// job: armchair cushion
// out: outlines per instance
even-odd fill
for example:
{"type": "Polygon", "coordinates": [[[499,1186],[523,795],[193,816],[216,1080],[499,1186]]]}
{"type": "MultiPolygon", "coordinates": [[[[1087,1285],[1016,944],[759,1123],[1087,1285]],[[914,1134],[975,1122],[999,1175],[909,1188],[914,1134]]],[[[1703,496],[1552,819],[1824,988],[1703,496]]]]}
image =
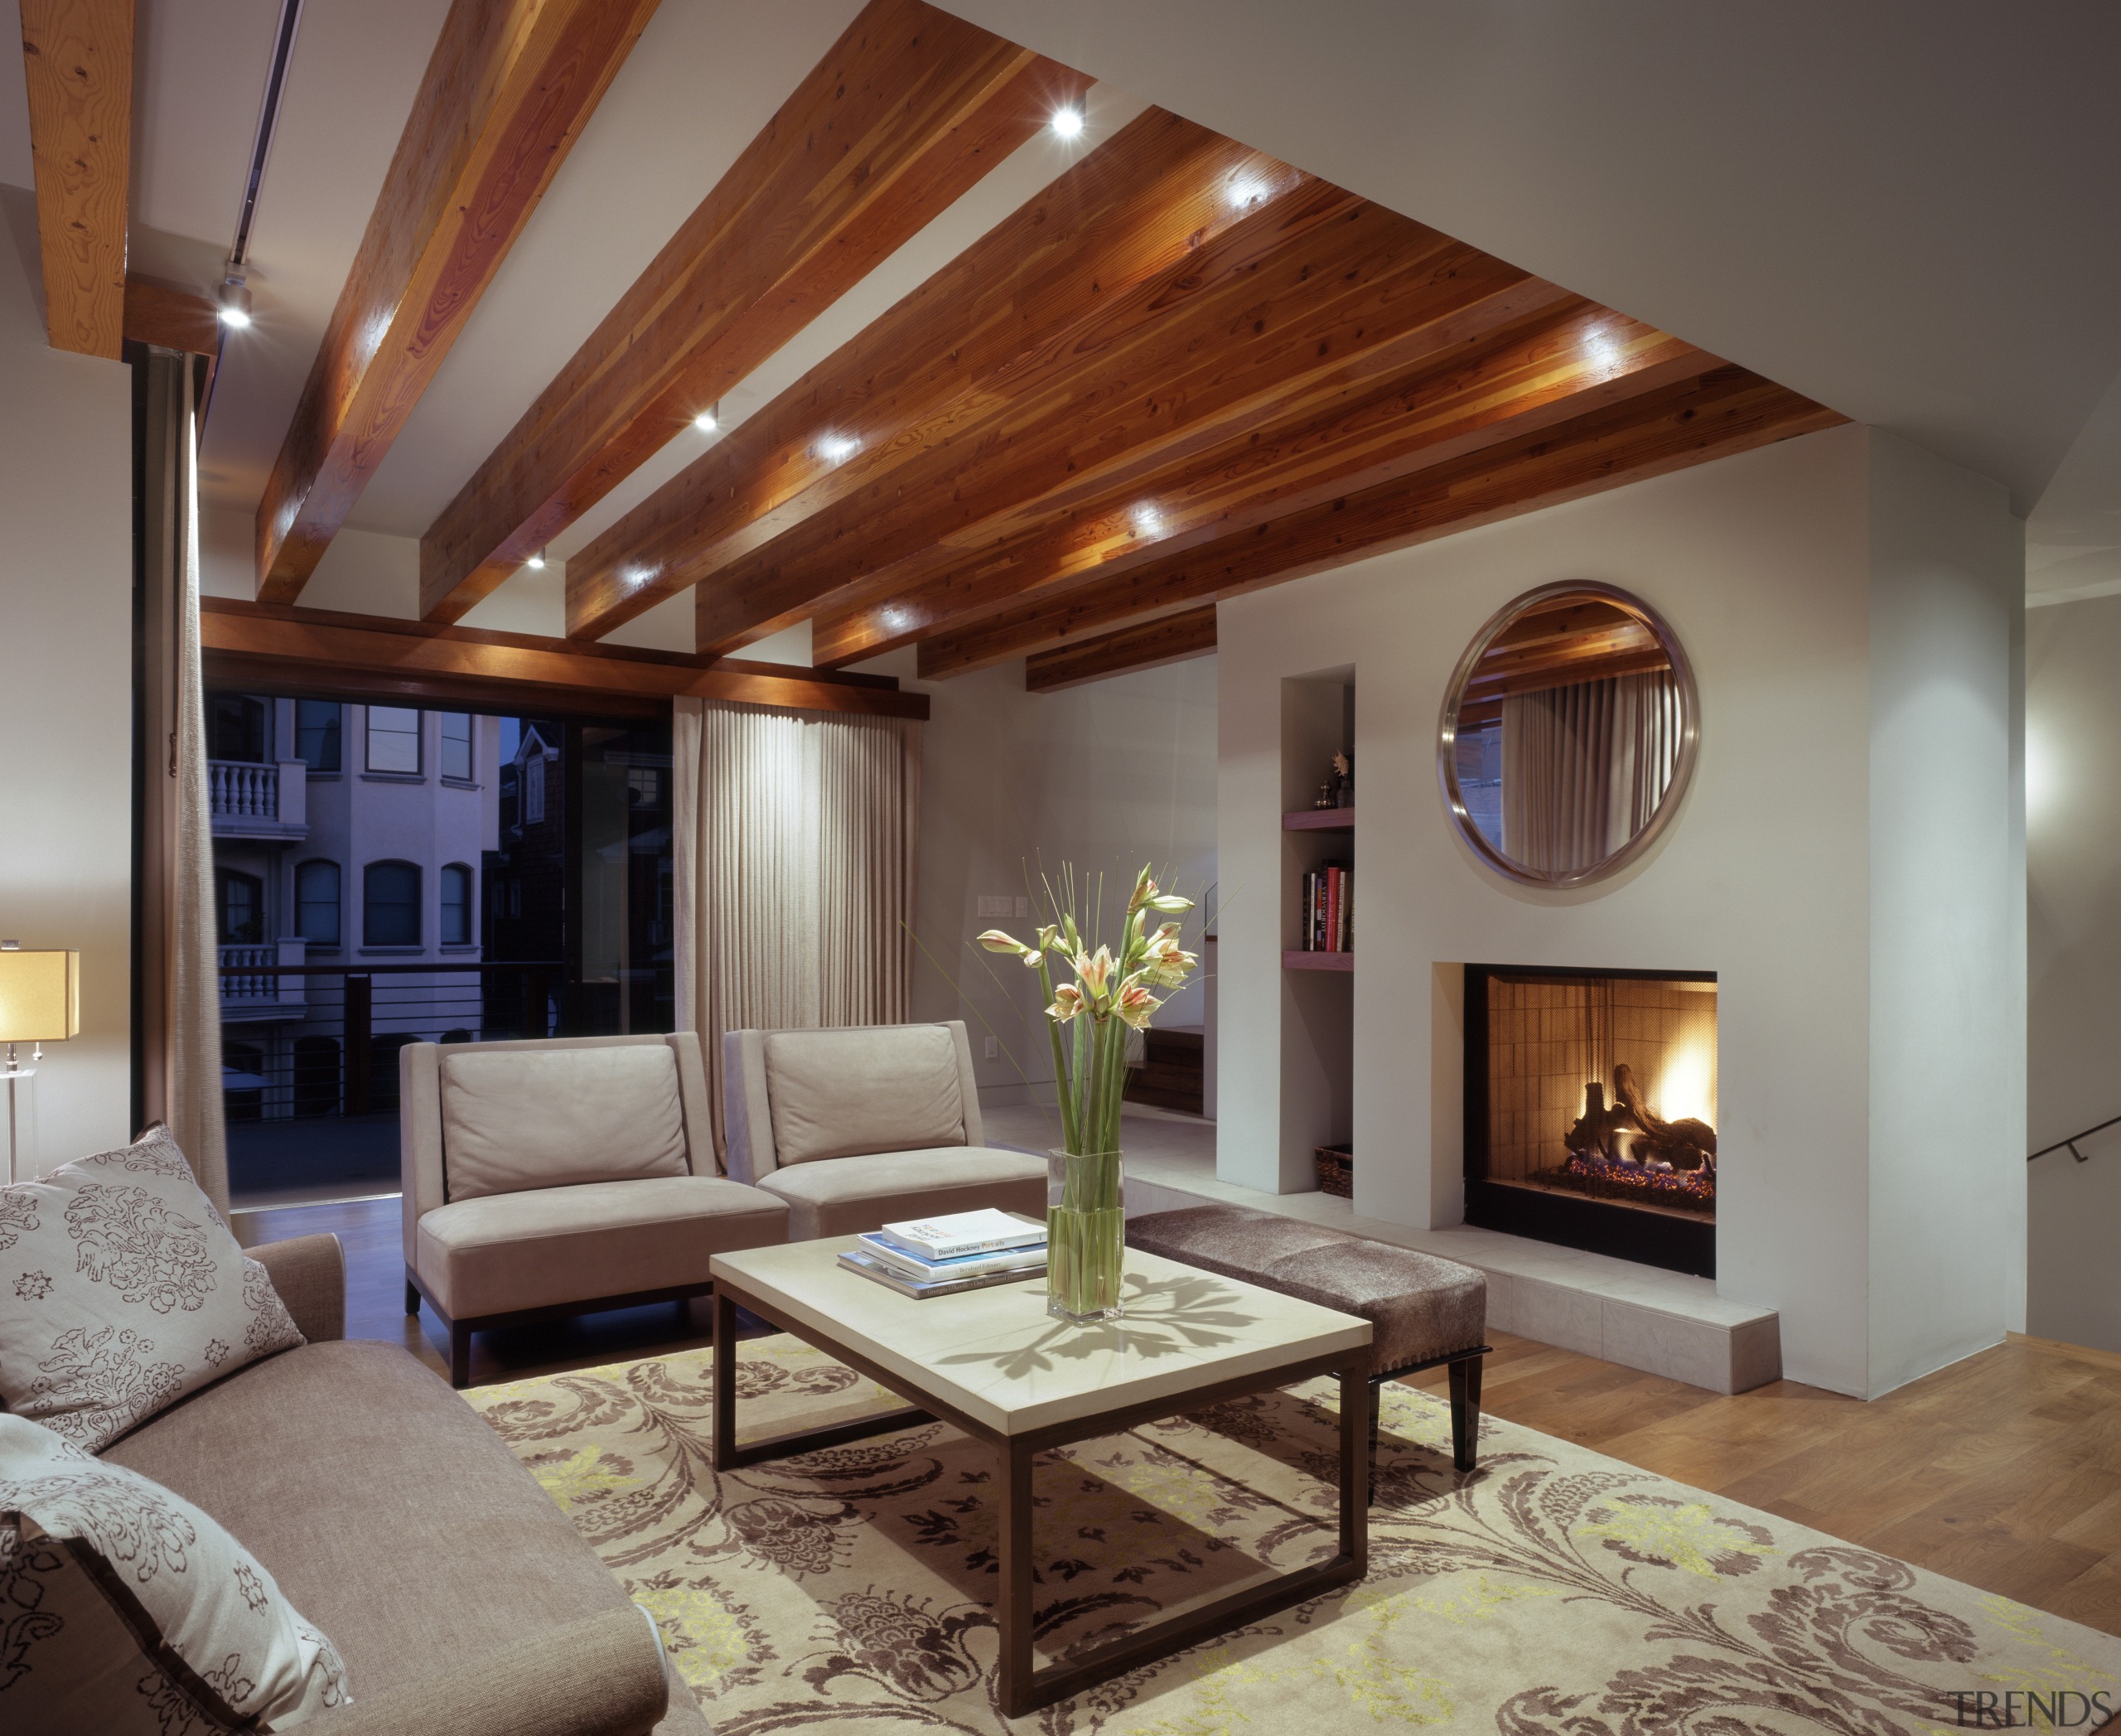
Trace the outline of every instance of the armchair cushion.
{"type": "Polygon", "coordinates": [[[887,1221],[991,1206],[1042,1216],[1046,1206],[1047,1165],[1044,1159],[1023,1153],[992,1148],[955,1146],[812,1161],[766,1174],[757,1187],[787,1202],[790,1240],[803,1240],[874,1231],[887,1221]]]}
{"type": "Polygon", "coordinates": [[[676,1058],[668,1045],[656,1044],[574,1049],[562,1053],[471,1047],[444,1050],[439,1064],[447,1197],[453,1202],[581,1183],[689,1174],[676,1058]]]}
{"type": "Polygon", "coordinates": [[[720,1177],[681,1175],[505,1193],[453,1202],[424,1214],[418,1222],[413,1265],[437,1306],[452,1318],[461,1320],[708,1283],[713,1254],[785,1240],[788,1207],[770,1193],[720,1177]]]}
{"type": "Polygon", "coordinates": [[[965,1144],[965,1119],[955,1042],[950,1028],[939,1024],[772,1032],[763,1041],[776,1163],[783,1166],[863,1155],[965,1144]]]}

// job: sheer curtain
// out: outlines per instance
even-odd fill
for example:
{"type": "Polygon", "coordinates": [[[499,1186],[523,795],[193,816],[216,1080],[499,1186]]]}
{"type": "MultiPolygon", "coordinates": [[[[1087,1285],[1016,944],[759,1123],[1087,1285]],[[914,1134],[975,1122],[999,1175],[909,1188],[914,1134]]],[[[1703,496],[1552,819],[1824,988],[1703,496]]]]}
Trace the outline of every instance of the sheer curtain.
{"type": "Polygon", "coordinates": [[[717,1153],[723,1148],[722,1038],[727,1030],[903,1022],[909,1012],[920,767],[920,724],[909,720],[776,712],[680,698],[674,711],[676,991],[679,1027],[700,1032],[708,1063],[717,1153]]]}
{"type": "Polygon", "coordinates": [[[1509,695],[1502,706],[1502,851],[1525,868],[1548,873],[1571,873],[1591,867],[1621,849],[1654,815],[1677,768],[1680,735],[1679,690],[1676,676],[1668,670],[1509,695]]]}
{"type": "Polygon", "coordinates": [[[225,1211],[229,1203],[222,1093],[217,939],[213,905],[213,866],[201,670],[196,449],[196,371],[192,358],[156,350],[145,360],[146,409],[142,503],[143,582],[142,969],[144,1107],[147,1119],[166,1121],[191,1163],[202,1190],[225,1211]]]}

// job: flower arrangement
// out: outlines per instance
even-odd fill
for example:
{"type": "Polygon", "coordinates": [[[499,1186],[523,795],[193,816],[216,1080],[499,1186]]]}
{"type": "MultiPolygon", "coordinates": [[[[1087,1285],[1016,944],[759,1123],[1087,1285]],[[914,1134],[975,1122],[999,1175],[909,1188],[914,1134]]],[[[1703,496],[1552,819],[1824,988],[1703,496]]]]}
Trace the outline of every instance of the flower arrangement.
{"type": "Polygon", "coordinates": [[[1030,945],[998,929],[978,936],[988,951],[1014,955],[1037,974],[1046,1006],[1064,1144],[1053,1156],[1048,1215],[1048,1311],[1078,1323],[1118,1316],[1123,1244],[1119,1128],[1128,1030],[1146,1030],[1163,1003],[1152,990],[1179,987],[1198,964],[1197,957],[1180,945],[1181,923],[1167,920],[1151,932],[1152,916],[1176,917],[1193,908],[1193,901],[1160,890],[1145,864],[1128,902],[1118,953],[1084,935],[1075,919],[1074,878],[1065,878],[1066,902],[1055,901],[1057,921],[1041,927],[1030,945]],[[1051,961],[1057,957],[1073,973],[1074,981],[1055,985],[1051,961]]]}

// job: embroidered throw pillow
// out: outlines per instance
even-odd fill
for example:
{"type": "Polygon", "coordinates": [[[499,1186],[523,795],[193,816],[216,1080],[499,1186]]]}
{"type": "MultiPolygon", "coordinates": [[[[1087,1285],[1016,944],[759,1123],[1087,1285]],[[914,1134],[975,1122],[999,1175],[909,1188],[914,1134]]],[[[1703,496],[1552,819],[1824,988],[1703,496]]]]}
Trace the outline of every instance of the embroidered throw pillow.
{"type": "Polygon", "coordinates": [[[254,1360],[305,1342],[261,1265],[248,1259],[191,1173],[168,1129],[157,1124],[130,1147],[65,1164],[41,1179],[0,1189],[0,1401],[92,1453],[179,1398],[254,1360]]]}
{"type": "Polygon", "coordinates": [[[200,1510],[135,1472],[99,1461],[46,1429],[18,1417],[0,1414],[0,1729],[96,1733],[100,1736],[191,1736],[235,1729],[285,1730],[326,1709],[350,1703],[343,1665],[332,1645],[289,1607],[273,1578],[231,1535],[200,1510]]]}

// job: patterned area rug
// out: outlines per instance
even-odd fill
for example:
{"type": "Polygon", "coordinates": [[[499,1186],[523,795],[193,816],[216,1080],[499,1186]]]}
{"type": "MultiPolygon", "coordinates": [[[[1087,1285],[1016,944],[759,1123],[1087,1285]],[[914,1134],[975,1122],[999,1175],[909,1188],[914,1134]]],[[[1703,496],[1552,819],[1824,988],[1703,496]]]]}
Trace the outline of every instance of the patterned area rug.
{"type": "MultiPolygon", "coordinates": [[[[1369,1576],[1362,1584],[1227,1635],[1012,1724],[997,1711],[989,1453],[939,1424],[717,1477],[710,1462],[711,1353],[697,1351],[467,1393],[654,1618],[721,1736],[802,1729],[896,1736],[918,1730],[1170,1736],[1408,1728],[1578,1736],[1923,1732],[1983,1728],[2092,1729],[2121,1701],[2121,1641],[1491,1418],[1483,1424],[1480,1469],[1462,1479],[1450,1468],[1448,1409],[1422,1391],[1388,1387],[1369,1576]]],[[[1040,1462],[1037,1634],[1041,1662],[1167,1609],[1333,1552],[1335,1420],[1331,1382],[1318,1381],[1072,1448],[1040,1462]]],[[[816,1425],[896,1403],[870,1381],[786,1336],[745,1344],[740,1427],[746,1435],[816,1425]]]]}

